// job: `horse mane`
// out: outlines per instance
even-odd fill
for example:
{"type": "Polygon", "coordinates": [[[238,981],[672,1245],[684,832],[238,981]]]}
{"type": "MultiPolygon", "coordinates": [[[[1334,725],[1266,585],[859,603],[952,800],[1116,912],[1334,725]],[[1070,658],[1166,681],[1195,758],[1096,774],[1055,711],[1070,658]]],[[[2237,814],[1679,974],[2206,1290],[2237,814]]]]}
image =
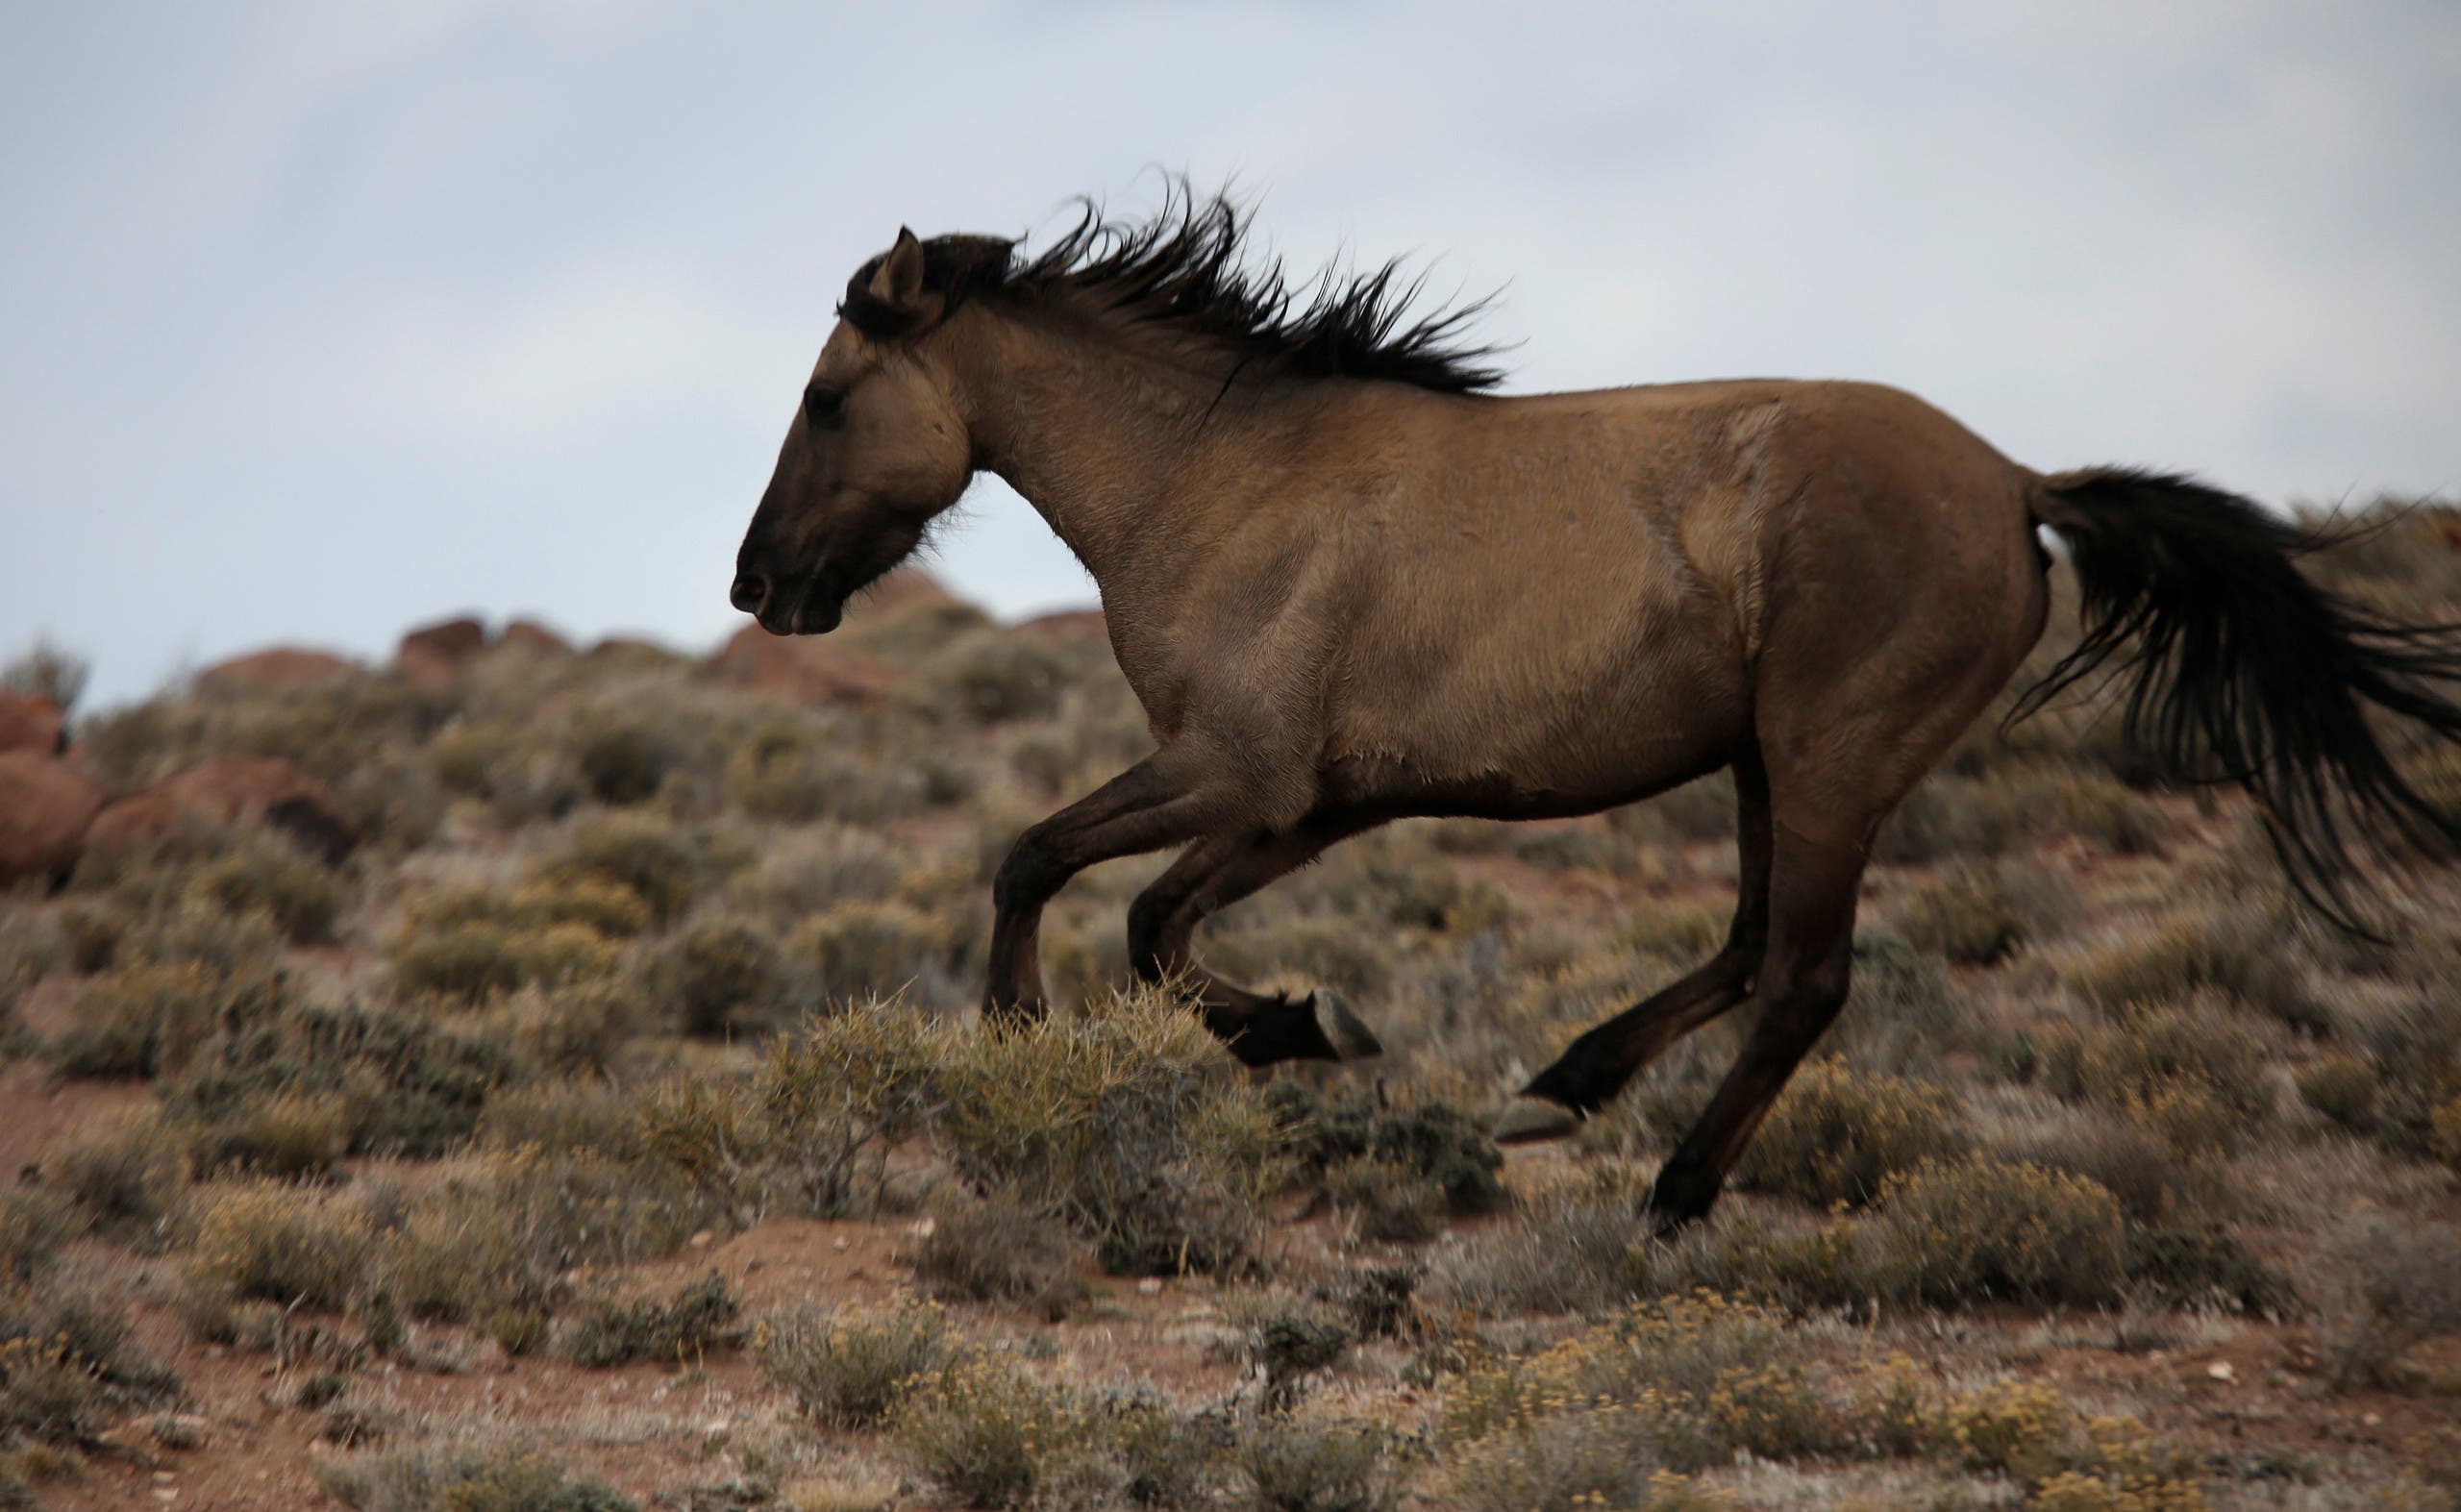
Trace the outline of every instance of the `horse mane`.
{"type": "MultiPolygon", "coordinates": [[[[1141,221],[1106,218],[1098,203],[1083,198],[1077,222],[1041,252],[1026,255],[1018,242],[979,235],[944,235],[924,241],[926,284],[953,310],[965,299],[997,296],[1033,305],[1081,300],[1122,325],[1156,327],[1189,335],[1233,359],[1233,372],[1250,367],[1304,377],[1338,376],[1394,381],[1443,392],[1471,393],[1494,388],[1506,375],[1489,361],[1500,348],[1466,341],[1467,329],[1485,311],[1490,299],[1439,307],[1413,318],[1426,281],[1397,259],[1362,274],[1330,267],[1294,285],[1279,259],[1253,260],[1247,210],[1226,194],[1203,194],[1177,179],[1167,182],[1160,210],[1141,221]]],[[[875,257],[850,280],[845,314],[862,329],[879,309],[863,293],[881,260],[875,257]]]]}

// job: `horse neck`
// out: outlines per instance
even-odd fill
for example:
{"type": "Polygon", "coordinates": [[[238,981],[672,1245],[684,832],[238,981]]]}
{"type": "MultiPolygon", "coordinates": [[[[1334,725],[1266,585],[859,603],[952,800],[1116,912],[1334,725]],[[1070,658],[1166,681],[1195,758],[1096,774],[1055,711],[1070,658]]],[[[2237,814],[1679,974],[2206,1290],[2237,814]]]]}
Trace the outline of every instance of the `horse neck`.
{"type": "Polygon", "coordinates": [[[1131,343],[1062,321],[986,311],[973,325],[958,363],[979,465],[1005,480],[1044,517],[1102,586],[1106,605],[1184,578],[1193,546],[1208,534],[1205,521],[1226,504],[1220,459],[1242,456],[1242,438],[1255,423],[1248,401],[1226,394],[1220,378],[1134,350],[1131,343]]]}

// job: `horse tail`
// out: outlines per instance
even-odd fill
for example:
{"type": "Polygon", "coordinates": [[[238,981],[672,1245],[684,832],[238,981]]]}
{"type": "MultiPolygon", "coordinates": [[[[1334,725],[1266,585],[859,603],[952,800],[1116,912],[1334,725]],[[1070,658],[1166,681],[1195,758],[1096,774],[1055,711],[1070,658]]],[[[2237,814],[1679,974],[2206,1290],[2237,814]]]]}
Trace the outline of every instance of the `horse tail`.
{"type": "Polygon", "coordinates": [[[2339,927],[2368,936],[2353,905],[2352,843],[2383,859],[2449,859],[2461,853],[2461,815],[2439,809],[2407,781],[2370,724],[2370,706],[2414,723],[2441,741],[2461,740],[2461,712],[2451,689],[2461,679],[2461,624],[2408,625],[2332,594],[2300,572],[2298,558],[2337,539],[2185,476],[2101,467],[2045,477],[2034,485],[2030,512],[2066,540],[2081,588],[2082,640],[2022,696],[2010,718],[2023,719],[2097,672],[2124,690],[2125,737],[2169,781],[2236,781],[2252,796],[2273,847],[2298,895],[2339,927]]]}

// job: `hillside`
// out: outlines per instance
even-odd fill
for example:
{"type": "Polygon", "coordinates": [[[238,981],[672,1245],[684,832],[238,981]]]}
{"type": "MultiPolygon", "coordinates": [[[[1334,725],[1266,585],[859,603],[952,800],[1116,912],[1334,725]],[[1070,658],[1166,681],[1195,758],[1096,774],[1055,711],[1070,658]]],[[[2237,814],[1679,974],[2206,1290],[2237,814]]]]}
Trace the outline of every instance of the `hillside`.
{"type": "MultiPolygon", "coordinates": [[[[1731,1016],[1681,1044],[1568,1146],[1499,1154],[1481,1121],[1572,1036],[1689,966],[1724,933],[1735,864],[1723,778],[1596,819],[1520,826],[1422,820],[1359,838],[1210,925],[1199,954],[1243,981],[1341,990],[1388,1049],[1371,1067],[1244,1073],[1164,997],[1129,991],[1121,912],[1164,856],[1090,872],[1049,911],[1042,965],[1063,1013],[1032,1034],[975,1029],[991,871],[1018,830],[1151,748],[1094,613],[1002,628],[919,577],[899,577],[825,640],[740,635],[710,656],[630,641],[579,649],[534,622],[428,626],[383,667],[284,647],[222,664],[137,706],[80,714],[71,660],[20,660],[0,718],[0,1508],[432,1508],[1447,1507],[2440,1508],[2461,1490],[2461,876],[2390,878],[2381,945],[2332,933],[2298,908],[2236,793],[2153,791],[2095,709],[1976,731],[1884,831],[1860,919],[1854,1000],[1760,1134],[1714,1219],[1672,1246],[1644,1238],[1634,1202],[1748,1028],[1731,1016]]],[[[2461,617],[2461,515],[2419,508],[2316,561],[2345,591],[2419,619],[2461,617]]],[[[2461,805],[2461,753],[2411,752],[2429,794],[2461,805]]]]}

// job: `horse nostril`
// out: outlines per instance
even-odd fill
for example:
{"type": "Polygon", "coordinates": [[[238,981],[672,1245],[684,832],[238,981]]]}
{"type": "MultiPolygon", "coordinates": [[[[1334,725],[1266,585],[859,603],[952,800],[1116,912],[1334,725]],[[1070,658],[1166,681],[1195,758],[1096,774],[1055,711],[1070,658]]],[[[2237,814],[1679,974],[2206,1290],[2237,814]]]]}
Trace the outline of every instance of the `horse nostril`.
{"type": "Polygon", "coordinates": [[[756,615],[764,605],[769,589],[768,580],[763,573],[746,572],[739,575],[733,583],[730,596],[733,606],[740,611],[756,615]]]}

